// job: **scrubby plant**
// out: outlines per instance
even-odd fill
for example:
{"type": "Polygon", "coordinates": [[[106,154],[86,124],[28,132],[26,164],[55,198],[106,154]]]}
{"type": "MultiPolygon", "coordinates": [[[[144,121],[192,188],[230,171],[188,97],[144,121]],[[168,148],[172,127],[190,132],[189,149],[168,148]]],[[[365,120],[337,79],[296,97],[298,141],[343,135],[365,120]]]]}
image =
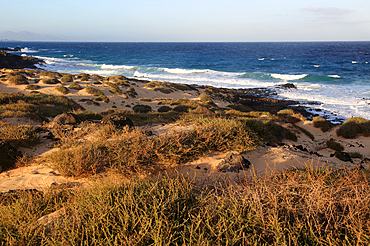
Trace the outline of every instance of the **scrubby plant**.
{"type": "Polygon", "coordinates": [[[126,94],[131,97],[135,98],[137,95],[137,94],[134,88],[130,87],[126,90],[126,94]]]}
{"type": "Polygon", "coordinates": [[[333,128],[334,126],[334,124],[333,124],[325,119],[325,118],[317,116],[315,117],[314,117],[312,121],[314,126],[314,127],[319,128],[323,131],[321,132],[326,132],[333,128]]]}
{"type": "Polygon", "coordinates": [[[17,124],[15,125],[8,123],[0,121],[0,139],[10,141],[14,146],[19,147],[19,146],[24,147],[30,147],[38,143],[39,141],[39,137],[38,133],[35,132],[33,127],[30,126],[17,124]]]}
{"type": "Polygon", "coordinates": [[[103,83],[111,88],[109,91],[114,94],[118,94],[118,95],[122,94],[122,92],[120,88],[114,83],[110,82],[105,82],[103,83]]]}
{"type": "Polygon", "coordinates": [[[62,78],[61,79],[62,82],[64,83],[73,82],[73,76],[70,74],[64,74],[62,78]]]}
{"type": "Polygon", "coordinates": [[[331,139],[327,141],[326,142],[327,147],[336,151],[342,152],[344,149],[344,148],[341,144],[337,142],[333,139],[331,139]]]}
{"type": "Polygon", "coordinates": [[[178,105],[172,109],[175,111],[178,112],[187,112],[189,111],[189,107],[185,105],[178,105]]]}
{"type": "Polygon", "coordinates": [[[153,100],[149,98],[140,98],[139,100],[141,101],[150,102],[153,100]]]}
{"type": "Polygon", "coordinates": [[[0,93],[0,117],[20,117],[27,116],[37,118],[47,121],[49,120],[45,117],[54,117],[59,114],[73,110],[83,109],[81,106],[72,100],[67,98],[63,96],[59,96],[47,95],[38,92],[36,93],[30,93],[26,95],[19,93],[0,93]]]}
{"type": "Polygon", "coordinates": [[[85,73],[81,73],[77,75],[77,79],[78,78],[82,81],[88,81],[90,79],[90,75],[89,75],[85,73]]]}
{"type": "Polygon", "coordinates": [[[46,79],[42,79],[42,83],[47,84],[57,84],[61,82],[56,78],[48,78],[46,79]]]}
{"type": "Polygon", "coordinates": [[[158,112],[164,113],[162,112],[168,112],[172,110],[171,107],[167,106],[160,106],[162,107],[158,108],[158,112]]]}
{"type": "Polygon", "coordinates": [[[27,78],[24,76],[20,74],[16,74],[18,75],[8,76],[8,81],[10,84],[17,85],[29,84],[27,78]]]}
{"type": "Polygon", "coordinates": [[[299,113],[294,112],[294,110],[292,109],[285,109],[283,110],[279,110],[281,111],[277,112],[277,116],[287,122],[290,123],[294,124],[300,121],[302,121],[306,120],[305,117],[304,117],[299,113]]]}
{"type": "Polygon", "coordinates": [[[40,86],[39,85],[31,84],[29,85],[27,85],[25,89],[28,90],[36,90],[40,89],[40,86]]]}
{"type": "Polygon", "coordinates": [[[68,88],[64,87],[66,86],[59,85],[55,87],[54,88],[54,89],[62,93],[63,94],[68,94],[69,91],[68,88]]]}
{"type": "Polygon", "coordinates": [[[200,94],[199,97],[200,101],[204,103],[213,102],[210,96],[206,94],[200,94]]]}
{"type": "Polygon", "coordinates": [[[105,96],[103,92],[100,90],[94,87],[90,86],[86,87],[86,92],[89,94],[96,96],[105,96]]]}
{"type": "Polygon", "coordinates": [[[235,110],[242,112],[249,112],[253,110],[248,107],[241,104],[234,104],[232,105],[228,105],[227,107],[232,109],[235,110]]]}
{"type": "Polygon", "coordinates": [[[133,107],[133,111],[136,113],[147,113],[152,111],[152,108],[148,105],[136,105],[133,107]]]}
{"type": "Polygon", "coordinates": [[[77,83],[73,83],[69,85],[69,89],[80,90],[83,88],[77,83]]]}
{"type": "Polygon", "coordinates": [[[338,136],[342,136],[345,138],[356,138],[360,135],[362,135],[366,137],[370,137],[370,121],[361,117],[353,117],[348,119],[340,126],[341,127],[337,130],[337,134],[338,136]]]}

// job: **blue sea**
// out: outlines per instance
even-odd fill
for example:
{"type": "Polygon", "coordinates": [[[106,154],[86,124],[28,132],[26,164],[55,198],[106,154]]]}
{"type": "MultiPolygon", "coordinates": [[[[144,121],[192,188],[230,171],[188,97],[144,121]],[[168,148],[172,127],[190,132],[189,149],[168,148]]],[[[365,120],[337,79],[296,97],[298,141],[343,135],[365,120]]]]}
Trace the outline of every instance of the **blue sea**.
{"type": "Polygon", "coordinates": [[[149,80],[153,80],[231,88],[245,88],[268,87],[285,83],[293,83],[298,89],[278,90],[276,97],[282,99],[291,99],[299,101],[313,112],[320,114],[331,115],[338,120],[358,116],[370,119],[370,42],[294,42],[218,43],[94,43],[72,42],[0,42],[0,47],[22,47],[21,52],[13,52],[18,54],[35,56],[45,60],[46,64],[40,67],[52,71],[76,74],[81,73],[97,74],[105,76],[116,75],[123,75],[129,77],[137,77],[149,80]]]}

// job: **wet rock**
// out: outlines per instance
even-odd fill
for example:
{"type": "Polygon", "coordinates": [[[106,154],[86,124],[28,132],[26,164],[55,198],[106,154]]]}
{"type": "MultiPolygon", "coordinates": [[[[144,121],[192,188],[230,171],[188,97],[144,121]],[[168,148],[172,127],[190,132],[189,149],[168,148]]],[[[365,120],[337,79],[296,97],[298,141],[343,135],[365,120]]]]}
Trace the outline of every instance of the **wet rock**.
{"type": "Polygon", "coordinates": [[[229,152],[225,157],[225,158],[221,160],[217,166],[217,171],[226,172],[240,172],[238,171],[243,170],[248,169],[251,163],[241,155],[235,153],[229,152]]]}

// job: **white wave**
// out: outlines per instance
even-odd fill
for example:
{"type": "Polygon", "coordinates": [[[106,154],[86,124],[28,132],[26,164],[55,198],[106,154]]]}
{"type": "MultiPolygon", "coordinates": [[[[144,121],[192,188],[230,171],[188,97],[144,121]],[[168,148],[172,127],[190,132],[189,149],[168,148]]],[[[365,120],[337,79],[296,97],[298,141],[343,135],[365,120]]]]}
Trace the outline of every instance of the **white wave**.
{"type": "Polygon", "coordinates": [[[28,53],[35,53],[40,51],[36,50],[33,50],[26,47],[24,48],[23,49],[22,47],[21,52],[28,53]]]}
{"type": "Polygon", "coordinates": [[[328,75],[328,77],[335,78],[342,78],[338,75],[328,75]]]}
{"type": "Polygon", "coordinates": [[[360,62],[356,61],[352,61],[352,64],[358,64],[360,62]]]}
{"type": "Polygon", "coordinates": [[[285,81],[294,80],[298,80],[303,78],[307,76],[308,74],[297,75],[281,74],[271,74],[272,77],[278,79],[284,80],[285,81]]]}
{"type": "Polygon", "coordinates": [[[264,58],[259,58],[258,60],[262,61],[266,59],[264,58]]]}
{"type": "Polygon", "coordinates": [[[164,71],[168,73],[179,74],[184,74],[201,73],[205,73],[210,71],[208,70],[200,70],[194,69],[188,70],[188,69],[172,68],[163,68],[163,72],[164,71]]]}
{"type": "Polygon", "coordinates": [[[138,68],[134,66],[120,65],[109,65],[103,64],[101,67],[101,69],[105,69],[118,70],[123,69],[128,70],[138,68]]]}
{"type": "Polygon", "coordinates": [[[318,68],[322,66],[319,65],[313,65],[313,67],[318,68]]]}

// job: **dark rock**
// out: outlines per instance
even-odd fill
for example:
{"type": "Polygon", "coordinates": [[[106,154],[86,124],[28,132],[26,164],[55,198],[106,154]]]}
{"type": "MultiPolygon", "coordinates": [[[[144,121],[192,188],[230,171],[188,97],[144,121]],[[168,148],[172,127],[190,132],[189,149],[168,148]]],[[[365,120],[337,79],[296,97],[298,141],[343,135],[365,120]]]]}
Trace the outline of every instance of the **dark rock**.
{"type": "Polygon", "coordinates": [[[287,84],[277,85],[278,88],[287,89],[297,89],[297,87],[292,83],[285,83],[287,84]]]}
{"type": "Polygon", "coordinates": [[[278,146],[274,143],[266,142],[268,143],[265,143],[266,146],[275,147],[276,147],[278,146]]]}
{"type": "Polygon", "coordinates": [[[21,154],[16,148],[11,145],[9,141],[0,139],[0,172],[2,172],[13,167],[17,158],[21,156],[21,154]]]}
{"type": "Polygon", "coordinates": [[[63,125],[68,124],[76,124],[80,122],[80,121],[76,115],[72,113],[63,113],[59,115],[58,115],[54,118],[53,122],[63,125]]]}
{"type": "MultiPolygon", "coordinates": [[[[347,162],[351,162],[351,163],[353,162],[350,156],[347,152],[342,152],[336,151],[334,154],[334,156],[340,160],[347,162]]],[[[333,156],[331,155],[330,155],[331,157],[333,156]]]]}
{"type": "Polygon", "coordinates": [[[299,146],[295,146],[296,148],[300,150],[306,152],[310,152],[306,149],[308,148],[303,147],[302,145],[297,145],[299,146]]]}
{"type": "Polygon", "coordinates": [[[0,54],[0,68],[20,69],[24,68],[28,68],[37,69],[36,64],[40,64],[44,63],[43,61],[37,58],[31,57],[25,57],[17,55],[10,54],[5,52],[6,51],[1,51],[0,54]]]}
{"type": "Polygon", "coordinates": [[[241,155],[230,152],[225,156],[225,158],[220,161],[217,167],[217,170],[223,172],[238,172],[241,170],[248,169],[251,163],[241,155]]]}
{"type": "Polygon", "coordinates": [[[104,124],[110,123],[114,125],[119,128],[122,128],[126,126],[129,126],[129,128],[134,127],[134,125],[130,118],[126,117],[127,116],[115,115],[109,115],[111,116],[107,116],[100,122],[104,124]]]}

